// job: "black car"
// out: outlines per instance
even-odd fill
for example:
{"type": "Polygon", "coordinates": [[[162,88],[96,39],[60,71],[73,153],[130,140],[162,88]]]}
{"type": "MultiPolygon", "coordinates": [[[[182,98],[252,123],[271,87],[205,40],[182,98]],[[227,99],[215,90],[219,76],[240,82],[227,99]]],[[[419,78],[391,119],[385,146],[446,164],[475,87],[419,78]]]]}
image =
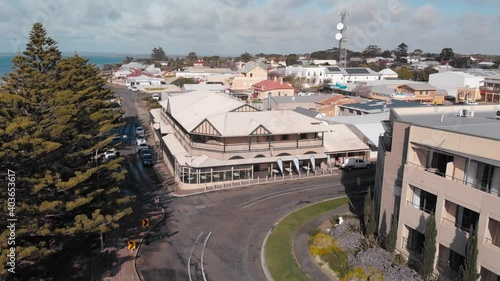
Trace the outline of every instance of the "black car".
{"type": "Polygon", "coordinates": [[[449,101],[454,103],[456,100],[457,99],[453,96],[447,95],[449,96],[445,96],[444,99],[445,100],[449,101]]]}
{"type": "Polygon", "coordinates": [[[143,165],[148,166],[148,165],[152,165],[154,164],[154,160],[151,154],[149,153],[143,153],[139,154],[141,155],[141,160],[142,158],[143,165]]]}

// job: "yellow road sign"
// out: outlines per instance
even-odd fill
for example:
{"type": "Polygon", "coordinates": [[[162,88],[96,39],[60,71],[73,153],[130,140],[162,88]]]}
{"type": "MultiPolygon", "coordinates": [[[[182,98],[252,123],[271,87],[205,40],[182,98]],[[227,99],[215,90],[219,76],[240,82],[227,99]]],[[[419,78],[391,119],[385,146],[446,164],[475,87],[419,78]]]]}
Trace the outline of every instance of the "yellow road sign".
{"type": "Polygon", "coordinates": [[[150,222],[149,218],[144,218],[146,219],[142,219],[141,222],[142,227],[148,227],[150,226],[150,222]]]}
{"type": "Polygon", "coordinates": [[[136,242],[134,240],[130,240],[129,242],[128,240],[128,250],[135,250],[136,248],[136,242]]]}

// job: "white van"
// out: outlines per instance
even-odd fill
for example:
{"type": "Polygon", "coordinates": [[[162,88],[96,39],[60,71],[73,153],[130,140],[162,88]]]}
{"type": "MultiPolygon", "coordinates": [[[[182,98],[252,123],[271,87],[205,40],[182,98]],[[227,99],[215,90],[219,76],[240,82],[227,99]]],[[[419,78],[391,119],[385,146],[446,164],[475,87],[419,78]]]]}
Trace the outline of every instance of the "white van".
{"type": "Polygon", "coordinates": [[[370,161],[358,158],[347,157],[342,160],[343,161],[339,161],[335,164],[340,168],[349,171],[356,168],[364,168],[368,169],[372,167],[372,163],[370,161]]]}

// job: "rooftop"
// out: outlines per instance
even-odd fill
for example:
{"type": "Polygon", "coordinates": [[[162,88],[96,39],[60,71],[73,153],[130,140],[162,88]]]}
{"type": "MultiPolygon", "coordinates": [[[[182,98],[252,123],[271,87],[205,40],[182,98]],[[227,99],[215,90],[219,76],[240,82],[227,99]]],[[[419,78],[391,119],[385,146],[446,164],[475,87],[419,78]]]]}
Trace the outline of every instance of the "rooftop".
{"type": "Polygon", "coordinates": [[[327,95],[317,94],[319,95],[299,96],[290,96],[270,97],[274,104],[293,103],[313,103],[322,101],[331,97],[333,96],[331,95],[327,95]]]}
{"type": "Polygon", "coordinates": [[[275,79],[277,80],[264,80],[253,85],[253,87],[257,90],[264,91],[268,91],[278,89],[295,89],[291,85],[285,82],[275,79]]]}
{"type": "Polygon", "coordinates": [[[405,86],[414,90],[437,90],[437,88],[426,83],[422,83],[424,84],[410,84],[400,85],[402,86],[400,87],[405,86]]]}
{"type": "Polygon", "coordinates": [[[293,111],[304,115],[313,118],[317,118],[315,117],[321,114],[318,111],[312,110],[306,108],[300,107],[298,107],[293,110],[293,111]]]}
{"type": "MultiPolygon", "coordinates": [[[[496,114],[500,109],[499,105],[485,105],[465,106],[461,105],[459,106],[433,107],[421,108],[417,111],[411,108],[402,108],[392,109],[395,114],[397,119],[402,121],[420,126],[458,133],[493,139],[500,140],[500,120],[495,118],[496,114]],[[463,109],[474,112],[474,117],[459,117],[459,111],[463,109]]],[[[497,151],[498,149],[492,148],[492,151],[497,151]]]]}
{"type": "Polygon", "coordinates": [[[373,112],[371,113],[379,112],[383,112],[391,108],[406,107],[417,107],[428,106],[424,105],[418,103],[402,101],[393,99],[389,102],[383,101],[372,101],[365,103],[355,103],[343,105],[338,106],[350,109],[360,110],[364,112],[373,112]]]}

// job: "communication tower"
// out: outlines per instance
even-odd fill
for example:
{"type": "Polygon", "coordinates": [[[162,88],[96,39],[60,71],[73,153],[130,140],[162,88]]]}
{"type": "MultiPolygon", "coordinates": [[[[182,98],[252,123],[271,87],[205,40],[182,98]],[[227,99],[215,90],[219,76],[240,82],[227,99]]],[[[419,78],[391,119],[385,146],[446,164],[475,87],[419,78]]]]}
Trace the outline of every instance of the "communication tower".
{"type": "Polygon", "coordinates": [[[347,39],[346,34],[347,26],[346,21],[347,23],[347,17],[350,15],[348,10],[342,10],[341,14],[340,12],[341,21],[337,24],[337,28],[338,32],[335,36],[335,39],[339,41],[339,52],[338,65],[341,67],[346,67],[347,63],[347,51],[346,47],[347,43],[347,39]]]}

